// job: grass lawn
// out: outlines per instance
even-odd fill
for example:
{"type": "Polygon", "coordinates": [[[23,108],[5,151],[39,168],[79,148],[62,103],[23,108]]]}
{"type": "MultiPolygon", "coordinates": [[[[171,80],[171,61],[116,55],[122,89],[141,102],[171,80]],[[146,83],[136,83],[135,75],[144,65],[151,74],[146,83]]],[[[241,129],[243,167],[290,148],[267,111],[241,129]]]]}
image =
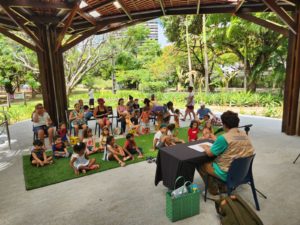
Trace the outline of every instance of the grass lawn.
{"type": "MultiPolygon", "coordinates": [[[[115,161],[102,161],[103,153],[98,153],[90,156],[90,158],[96,158],[96,160],[100,165],[100,169],[87,172],[86,175],[81,174],[78,176],[75,175],[73,169],[69,165],[69,159],[64,158],[56,160],[54,164],[43,167],[38,168],[31,165],[30,160],[30,155],[23,155],[23,169],[26,189],[29,190],[49,185],[76,178],[103,171],[121,166],[115,161]]],[[[157,151],[154,152],[150,151],[152,144],[154,134],[150,134],[148,135],[144,135],[136,138],[137,145],[142,148],[145,156],[143,159],[137,159],[137,158],[133,161],[127,161],[126,163],[127,165],[139,162],[144,161],[146,157],[153,156],[151,157],[156,157],[157,151]]],[[[178,136],[182,139],[187,140],[187,128],[180,128],[178,136]]],[[[117,139],[117,143],[122,146],[125,142],[125,138],[117,139]]]]}

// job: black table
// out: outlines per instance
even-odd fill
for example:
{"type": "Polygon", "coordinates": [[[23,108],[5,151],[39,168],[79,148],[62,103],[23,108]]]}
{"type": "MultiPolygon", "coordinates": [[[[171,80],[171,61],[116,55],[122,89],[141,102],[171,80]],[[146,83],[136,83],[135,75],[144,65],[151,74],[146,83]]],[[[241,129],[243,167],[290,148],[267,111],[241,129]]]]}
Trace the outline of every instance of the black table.
{"type": "MultiPolygon", "coordinates": [[[[155,179],[155,186],[161,181],[163,181],[163,185],[170,189],[174,189],[175,182],[178,176],[183,176],[185,179],[185,181],[191,181],[192,183],[194,177],[195,169],[200,167],[204,163],[212,160],[212,158],[208,157],[205,152],[199,152],[188,147],[188,146],[205,142],[209,142],[214,143],[209,140],[201,140],[199,141],[191,142],[183,144],[179,144],[174,146],[164,147],[159,149],[157,157],[157,165],[155,179]]],[[[178,186],[183,184],[181,181],[178,186]]]]}

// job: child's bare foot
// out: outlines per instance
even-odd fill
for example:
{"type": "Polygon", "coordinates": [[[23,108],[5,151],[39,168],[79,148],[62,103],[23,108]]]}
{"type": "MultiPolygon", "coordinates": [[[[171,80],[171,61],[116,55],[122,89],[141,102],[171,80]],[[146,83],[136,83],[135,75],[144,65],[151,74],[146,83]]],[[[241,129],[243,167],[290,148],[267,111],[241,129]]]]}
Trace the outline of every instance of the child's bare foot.
{"type": "Polygon", "coordinates": [[[138,155],[139,160],[141,158],[143,158],[143,155],[138,155]]]}
{"type": "Polygon", "coordinates": [[[135,159],[133,155],[131,156],[131,160],[134,160],[135,159]]]}
{"type": "Polygon", "coordinates": [[[86,170],[83,169],[82,172],[84,174],[86,174],[86,170]]]}
{"type": "Polygon", "coordinates": [[[132,157],[128,156],[126,157],[125,158],[124,156],[123,161],[126,161],[132,157]]]}
{"type": "Polygon", "coordinates": [[[91,170],[95,170],[100,168],[100,165],[99,164],[96,164],[92,165],[88,168],[91,170]]]}
{"type": "Polygon", "coordinates": [[[126,166],[125,162],[119,161],[120,166],[122,167],[126,166]]]}

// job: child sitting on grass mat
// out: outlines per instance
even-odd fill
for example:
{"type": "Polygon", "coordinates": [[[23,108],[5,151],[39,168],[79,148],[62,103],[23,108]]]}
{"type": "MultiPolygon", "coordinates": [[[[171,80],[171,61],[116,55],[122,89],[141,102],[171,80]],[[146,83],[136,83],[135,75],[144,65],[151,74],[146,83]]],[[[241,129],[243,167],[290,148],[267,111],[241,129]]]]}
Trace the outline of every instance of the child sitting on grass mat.
{"type": "Polygon", "coordinates": [[[33,147],[31,151],[30,161],[32,165],[38,166],[36,167],[42,166],[53,163],[52,157],[51,156],[47,157],[44,146],[43,142],[40,140],[35,140],[33,143],[33,147]]]}
{"type": "Polygon", "coordinates": [[[143,158],[142,149],[138,147],[134,139],[134,135],[129,133],[129,134],[126,135],[126,141],[124,145],[124,150],[126,150],[132,154],[138,154],[138,158],[143,158]]]}
{"type": "Polygon", "coordinates": [[[216,140],[216,136],[215,136],[212,128],[212,124],[210,120],[206,121],[206,122],[202,131],[203,137],[202,135],[201,139],[209,139],[214,141],[216,140]]]}
{"type": "Polygon", "coordinates": [[[86,153],[89,155],[96,153],[99,151],[100,151],[100,147],[96,147],[96,143],[93,136],[92,130],[91,128],[87,128],[87,129],[83,131],[83,141],[81,142],[85,143],[86,147],[86,153]]]}
{"type": "Polygon", "coordinates": [[[165,124],[161,124],[160,127],[159,131],[156,132],[154,136],[153,143],[153,151],[155,151],[155,150],[163,147],[175,145],[175,144],[170,136],[167,135],[167,126],[165,124]]]}
{"type": "Polygon", "coordinates": [[[192,120],[194,121],[191,121],[190,128],[188,130],[188,141],[190,142],[199,140],[198,139],[198,134],[200,131],[198,127],[198,122],[196,120],[192,120]]]}
{"type": "Polygon", "coordinates": [[[131,158],[132,159],[134,159],[133,155],[127,150],[116,144],[113,136],[109,136],[107,139],[107,147],[106,145],[107,151],[107,159],[110,160],[115,160],[123,167],[126,165],[125,162],[126,161],[131,158]],[[121,158],[123,159],[120,159],[121,158]]]}
{"type": "Polygon", "coordinates": [[[71,168],[73,168],[75,174],[78,175],[81,171],[84,175],[88,170],[95,170],[100,168],[100,164],[96,164],[96,160],[95,158],[91,159],[89,159],[87,154],[86,151],[86,145],[82,142],[78,142],[77,144],[73,146],[73,153],[71,158],[70,163],[71,168]]]}
{"type": "Polygon", "coordinates": [[[108,135],[109,137],[110,135],[109,128],[106,126],[105,125],[102,129],[102,130],[99,140],[99,151],[102,152],[104,151],[108,135]]]}
{"type": "Polygon", "coordinates": [[[55,135],[54,141],[55,139],[55,143],[52,145],[53,155],[56,158],[66,158],[70,156],[70,153],[68,152],[66,147],[63,141],[62,140],[61,136],[57,135],[56,137],[55,135]]]}

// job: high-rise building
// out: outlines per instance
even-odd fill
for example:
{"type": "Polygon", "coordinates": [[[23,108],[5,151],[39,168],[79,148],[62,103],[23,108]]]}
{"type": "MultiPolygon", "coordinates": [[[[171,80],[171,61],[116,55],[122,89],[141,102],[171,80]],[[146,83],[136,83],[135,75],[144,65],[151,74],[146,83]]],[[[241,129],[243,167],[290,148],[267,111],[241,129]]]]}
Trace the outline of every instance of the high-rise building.
{"type": "MultiPolygon", "coordinates": [[[[158,41],[158,20],[156,19],[154,20],[148,21],[143,23],[148,29],[149,27],[150,32],[148,36],[148,38],[153,39],[158,41]]],[[[124,35],[124,31],[126,31],[126,27],[125,29],[118,30],[113,32],[114,37],[119,38],[123,37],[124,35]]]]}
{"type": "Polygon", "coordinates": [[[151,39],[159,40],[158,39],[158,20],[156,19],[154,20],[153,20],[145,22],[145,25],[149,28],[150,32],[148,37],[151,39]]]}

